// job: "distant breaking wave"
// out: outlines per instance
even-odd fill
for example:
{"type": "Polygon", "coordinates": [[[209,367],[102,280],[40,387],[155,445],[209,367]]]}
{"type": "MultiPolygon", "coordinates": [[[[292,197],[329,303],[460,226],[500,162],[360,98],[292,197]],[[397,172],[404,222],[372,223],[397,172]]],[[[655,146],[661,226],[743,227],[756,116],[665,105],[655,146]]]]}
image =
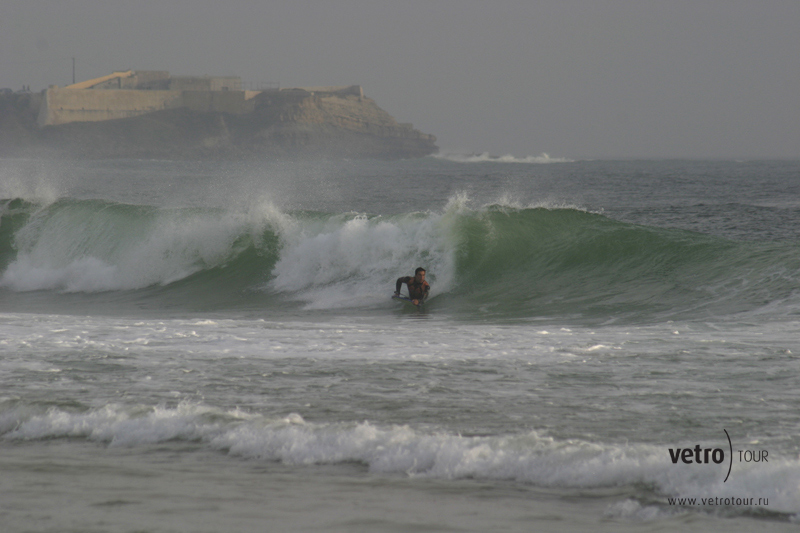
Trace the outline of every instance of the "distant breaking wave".
{"type": "Polygon", "coordinates": [[[550,157],[547,153],[543,153],[537,156],[528,156],[523,158],[519,158],[509,154],[498,156],[492,155],[488,152],[484,152],[479,154],[469,154],[441,153],[435,154],[431,157],[461,163],[482,163],[486,162],[509,163],[529,163],[538,164],[565,163],[574,162],[574,160],[563,158],[556,158],[550,157]]]}

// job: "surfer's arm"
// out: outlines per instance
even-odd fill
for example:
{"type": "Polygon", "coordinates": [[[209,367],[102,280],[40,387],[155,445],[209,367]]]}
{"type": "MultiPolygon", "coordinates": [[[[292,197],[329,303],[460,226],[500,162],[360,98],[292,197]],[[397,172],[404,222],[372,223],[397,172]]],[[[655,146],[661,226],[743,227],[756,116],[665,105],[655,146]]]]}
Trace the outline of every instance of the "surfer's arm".
{"type": "Polygon", "coordinates": [[[429,291],[430,287],[426,284],[423,294],[421,298],[413,299],[412,302],[413,303],[418,306],[424,304],[424,303],[427,299],[429,295],[429,291]]]}
{"type": "Polygon", "coordinates": [[[403,283],[407,283],[409,282],[411,278],[407,276],[406,277],[402,277],[398,278],[396,282],[396,286],[395,295],[399,295],[400,294],[400,290],[403,283]]]}

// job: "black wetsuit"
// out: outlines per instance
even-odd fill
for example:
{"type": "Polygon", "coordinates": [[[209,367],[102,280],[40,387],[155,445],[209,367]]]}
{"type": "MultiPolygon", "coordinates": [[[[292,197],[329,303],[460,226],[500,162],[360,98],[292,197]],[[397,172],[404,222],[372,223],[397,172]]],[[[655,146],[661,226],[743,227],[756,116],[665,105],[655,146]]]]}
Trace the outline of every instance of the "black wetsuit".
{"type": "Polygon", "coordinates": [[[425,281],[418,283],[415,277],[409,276],[397,278],[396,291],[398,294],[403,283],[407,283],[409,294],[409,298],[413,300],[425,300],[428,296],[430,289],[430,285],[425,281]]]}

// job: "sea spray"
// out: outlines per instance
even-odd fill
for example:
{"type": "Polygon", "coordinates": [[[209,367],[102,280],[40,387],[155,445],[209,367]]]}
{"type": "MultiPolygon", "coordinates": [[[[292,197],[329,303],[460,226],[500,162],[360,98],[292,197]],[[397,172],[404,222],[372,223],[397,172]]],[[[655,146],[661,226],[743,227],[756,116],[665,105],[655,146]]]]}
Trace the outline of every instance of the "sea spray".
{"type": "Polygon", "coordinates": [[[279,219],[271,209],[258,214],[230,212],[214,209],[169,209],[91,201],[62,200],[31,215],[26,224],[15,232],[12,244],[16,256],[0,277],[0,285],[16,291],[57,290],[68,292],[87,292],[140,289],[153,285],[167,285],[197,272],[222,266],[249,247],[262,247],[269,236],[272,223],[279,219]]]}
{"type": "Polygon", "coordinates": [[[372,304],[385,300],[386,294],[393,290],[395,278],[412,272],[417,266],[424,266],[431,274],[435,293],[443,294],[452,290],[456,277],[456,255],[462,239],[458,229],[460,218],[466,209],[466,198],[458,195],[449,201],[443,213],[416,213],[387,217],[354,214],[330,217],[327,224],[312,230],[307,225],[294,234],[284,236],[284,248],[273,272],[274,277],[270,284],[271,289],[292,294],[294,298],[308,302],[308,308],[372,304]]]}

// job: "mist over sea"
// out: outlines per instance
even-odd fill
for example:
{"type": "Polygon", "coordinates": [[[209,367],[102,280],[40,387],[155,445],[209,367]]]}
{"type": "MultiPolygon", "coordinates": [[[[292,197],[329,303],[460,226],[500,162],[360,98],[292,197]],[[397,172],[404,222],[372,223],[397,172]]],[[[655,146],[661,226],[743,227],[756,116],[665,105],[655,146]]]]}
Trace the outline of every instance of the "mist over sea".
{"type": "Polygon", "coordinates": [[[524,157],[477,154],[394,161],[221,162],[0,160],[0,522],[4,531],[524,531],[710,531],[795,530],[800,513],[800,161],[576,161],[546,154],[524,157]],[[395,280],[425,266],[433,290],[423,312],[391,301],[395,280]]]}

